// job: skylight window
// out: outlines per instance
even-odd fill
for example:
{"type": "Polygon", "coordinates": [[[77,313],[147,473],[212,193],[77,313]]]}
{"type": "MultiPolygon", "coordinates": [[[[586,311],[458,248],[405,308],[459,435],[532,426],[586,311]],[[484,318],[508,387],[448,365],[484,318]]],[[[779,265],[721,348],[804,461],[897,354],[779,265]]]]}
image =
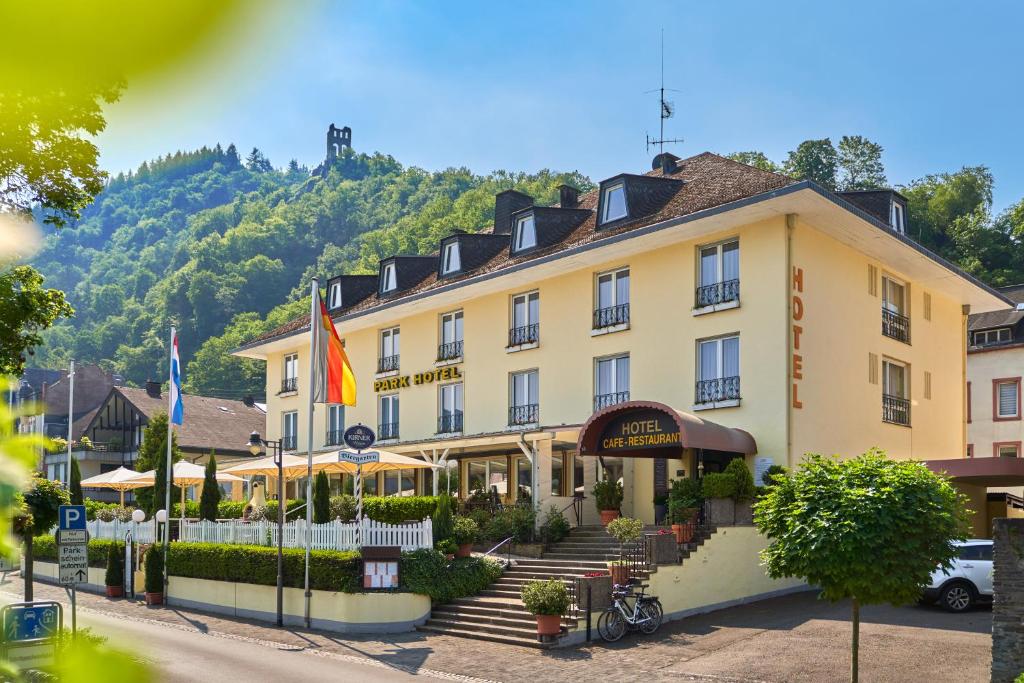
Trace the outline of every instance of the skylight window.
{"type": "Polygon", "coordinates": [[[381,291],[385,293],[397,289],[397,283],[395,265],[394,263],[385,264],[381,279],[381,291]]]}
{"type": "Polygon", "coordinates": [[[602,200],[603,204],[601,222],[604,223],[627,217],[627,210],[624,183],[619,182],[604,189],[602,200]]]}
{"type": "Polygon", "coordinates": [[[456,240],[446,244],[444,247],[442,263],[442,274],[449,274],[461,270],[461,262],[459,244],[456,240]]]}
{"type": "Polygon", "coordinates": [[[514,251],[519,252],[536,246],[537,243],[534,217],[532,213],[518,219],[516,224],[514,244],[514,251]]]}
{"type": "Polygon", "coordinates": [[[335,309],[341,307],[341,282],[335,282],[330,285],[328,299],[328,305],[330,309],[335,309]]]}

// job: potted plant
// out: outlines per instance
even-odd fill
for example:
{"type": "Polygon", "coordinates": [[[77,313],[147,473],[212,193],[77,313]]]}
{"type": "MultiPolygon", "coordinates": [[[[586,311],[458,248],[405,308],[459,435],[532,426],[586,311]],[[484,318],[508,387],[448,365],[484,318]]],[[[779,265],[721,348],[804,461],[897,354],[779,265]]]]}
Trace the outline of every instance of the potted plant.
{"type": "Polygon", "coordinates": [[[471,555],[472,546],[476,539],[479,530],[478,526],[474,520],[468,517],[459,516],[454,519],[452,534],[452,540],[457,547],[456,553],[456,557],[465,558],[471,555]]]}
{"type": "Polygon", "coordinates": [[[115,542],[110,544],[108,552],[107,563],[105,578],[106,593],[107,597],[112,598],[122,597],[123,593],[124,575],[124,566],[123,547],[119,544],[115,542]]]}
{"type": "Polygon", "coordinates": [[[606,526],[620,515],[619,511],[623,498],[623,489],[621,483],[607,479],[595,483],[592,492],[595,502],[600,514],[602,525],[606,526]]]}
{"type": "Polygon", "coordinates": [[[702,491],[704,498],[708,500],[708,522],[714,526],[731,526],[735,524],[735,504],[736,484],[735,479],[731,473],[723,472],[721,473],[710,473],[704,476],[702,483],[702,491]]]}
{"type": "Polygon", "coordinates": [[[537,623],[537,632],[539,636],[549,636],[559,634],[561,629],[561,618],[568,609],[570,602],[569,593],[563,581],[556,579],[539,581],[532,581],[525,584],[521,591],[521,598],[527,610],[535,615],[537,623]]]}
{"type": "Polygon", "coordinates": [[[738,458],[731,461],[726,468],[725,473],[732,476],[734,484],[735,518],[733,523],[741,525],[753,525],[752,501],[756,493],[756,488],[752,473],[743,458],[738,458]]]}
{"type": "Polygon", "coordinates": [[[452,561],[455,557],[455,553],[458,551],[458,547],[454,540],[450,539],[446,539],[436,544],[437,550],[445,554],[447,560],[452,561]]]}
{"type": "Polygon", "coordinates": [[[163,573],[164,565],[162,550],[159,545],[153,544],[146,552],[144,560],[145,574],[145,601],[147,605],[159,605],[163,603],[164,595],[163,573]]]}
{"type": "Polygon", "coordinates": [[[701,490],[701,483],[698,479],[684,478],[673,481],[669,493],[668,507],[672,530],[675,535],[677,543],[686,543],[692,540],[697,515],[703,500],[701,490]]]}
{"type": "Polygon", "coordinates": [[[626,543],[632,543],[640,539],[644,523],[638,519],[619,517],[607,523],[607,531],[619,542],[620,550],[620,559],[608,562],[609,572],[612,577],[612,584],[625,584],[630,579],[628,563],[624,560],[624,551],[626,543]]]}

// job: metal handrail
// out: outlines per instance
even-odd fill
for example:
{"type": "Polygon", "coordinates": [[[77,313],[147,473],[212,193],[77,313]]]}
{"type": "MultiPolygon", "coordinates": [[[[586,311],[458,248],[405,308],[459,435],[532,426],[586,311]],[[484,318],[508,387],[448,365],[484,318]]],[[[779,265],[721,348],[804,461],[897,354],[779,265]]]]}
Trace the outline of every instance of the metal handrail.
{"type": "Polygon", "coordinates": [[[493,552],[502,546],[507,544],[507,548],[506,567],[511,566],[511,543],[514,539],[514,537],[508,537],[482,555],[485,557],[491,556],[493,552]]]}
{"type": "Polygon", "coordinates": [[[463,339],[439,345],[436,359],[438,362],[456,359],[463,357],[463,339]]]}
{"type": "Polygon", "coordinates": [[[535,343],[539,343],[539,323],[525,325],[511,328],[509,331],[509,337],[508,346],[511,347],[535,343]]]}
{"type": "Polygon", "coordinates": [[[395,354],[393,355],[380,357],[378,363],[378,373],[398,371],[400,366],[400,354],[395,354]]]}
{"type": "Polygon", "coordinates": [[[910,339],[910,321],[909,317],[885,308],[882,308],[882,334],[902,342],[909,343],[910,339]]]}
{"type": "Polygon", "coordinates": [[[739,300],[739,279],[733,279],[696,287],[695,300],[695,307],[700,308],[739,300]]]}
{"type": "Polygon", "coordinates": [[[575,496],[574,494],[572,502],[561,510],[560,515],[572,507],[576,521],[576,526],[578,527],[582,525],[582,513],[583,501],[587,498],[584,496],[575,496]]]}
{"type": "Polygon", "coordinates": [[[598,330],[613,326],[629,324],[630,320],[630,307],[629,303],[622,304],[600,308],[594,310],[593,317],[593,329],[598,330]]]}

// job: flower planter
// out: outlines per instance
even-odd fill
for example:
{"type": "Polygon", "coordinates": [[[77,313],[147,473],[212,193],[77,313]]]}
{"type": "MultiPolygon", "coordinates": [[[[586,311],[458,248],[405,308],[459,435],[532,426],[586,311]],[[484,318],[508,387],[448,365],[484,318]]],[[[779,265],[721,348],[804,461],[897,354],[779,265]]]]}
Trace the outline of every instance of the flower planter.
{"type": "Polygon", "coordinates": [[[473,544],[471,543],[468,543],[459,545],[457,550],[455,556],[459,558],[466,558],[471,556],[473,544]]]}
{"type": "Polygon", "coordinates": [[[558,635],[561,630],[561,615],[541,615],[536,615],[537,627],[537,632],[539,636],[547,636],[558,635]]]}
{"type": "Polygon", "coordinates": [[[600,516],[601,522],[603,526],[607,526],[610,522],[620,516],[619,510],[600,510],[600,516]]]}
{"type": "Polygon", "coordinates": [[[158,605],[162,605],[164,596],[163,592],[159,592],[153,593],[149,592],[145,592],[145,604],[151,606],[158,605]]]}
{"type": "Polygon", "coordinates": [[[608,570],[611,577],[612,584],[625,585],[629,579],[629,568],[625,565],[609,565],[608,570]]]}
{"type": "Polygon", "coordinates": [[[123,587],[119,585],[117,586],[106,586],[106,596],[109,598],[118,598],[123,596],[123,587]]]}
{"type": "Polygon", "coordinates": [[[684,523],[682,524],[673,524],[671,528],[675,536],[676,544],[688,543],[692,540],[694,533],[694,526],[690,523],[684,523]]]}

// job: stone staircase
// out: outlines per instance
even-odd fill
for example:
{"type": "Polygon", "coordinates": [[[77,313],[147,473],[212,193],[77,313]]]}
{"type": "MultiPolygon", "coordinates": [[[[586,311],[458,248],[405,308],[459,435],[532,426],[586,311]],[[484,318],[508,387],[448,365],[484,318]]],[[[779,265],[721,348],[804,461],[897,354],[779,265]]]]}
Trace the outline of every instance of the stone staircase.
{"type": "MultiPolygon", "coordinates": [[[[553,642],[538,642],[535,617],[527,611],[520,598],[520,590],[527,581],[543,579],[560,579],[568,584],[588,572],[607,571],[607,561],[617,559],[619,555],[619,544],[600,526],[584,526],[573,529],[568,537],[543,554],[542,559],[517,559],[493,584],[476,596],[457,599],[450,603],[436,606],[433,610],[430,619],[418,629],[423,631],[538,648],[551,647],[553,642]]],[[[686,557],[709,537],[711,532],[704,530],[690,543],[680,547],[681,555],[686,557]]],[[[570,627],[575,624],[576,615],[567,615],[563,620],[563,626],[570,627]]],[[[648,527],[645,531],[656,531],[658,527],[648,527]]],[[[646,571],[639,579],[648,577],[646,571]]]]}

